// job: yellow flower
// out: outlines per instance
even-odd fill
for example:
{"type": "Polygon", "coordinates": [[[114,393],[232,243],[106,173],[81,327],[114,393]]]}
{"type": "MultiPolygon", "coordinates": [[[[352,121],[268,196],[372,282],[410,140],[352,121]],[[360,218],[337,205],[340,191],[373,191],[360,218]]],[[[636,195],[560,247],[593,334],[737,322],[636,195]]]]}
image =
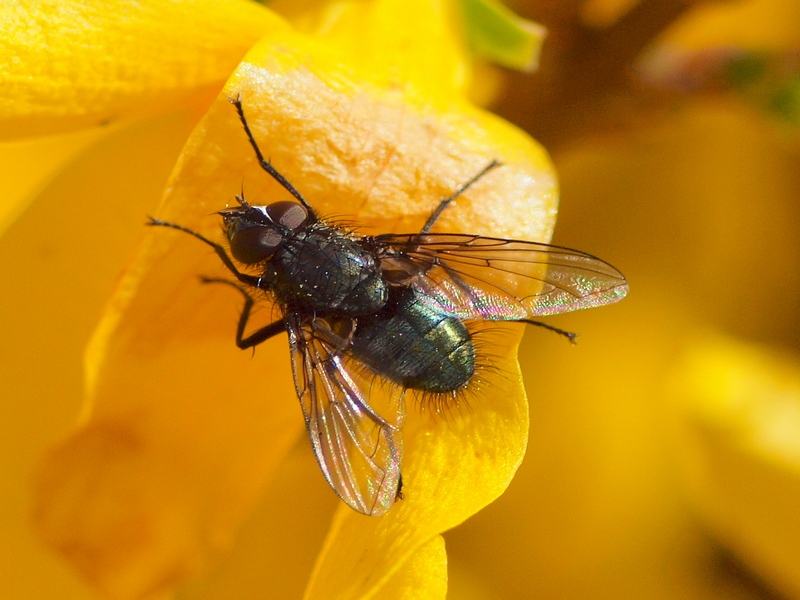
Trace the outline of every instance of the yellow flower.
{"type": "MultiPolygon", "coordinates": [[[[7,85],[0,116],[7,137],[123,122],[46,188],[3,237],[7,339],[6,394],[24,417],[53,420],[49,429],[37,428],[33,438],[17,420],[9,438],[28,453],[13,483],[20,491],[45,443],[65,431],[81,397],[78,355],[133,238],[142,237],[102,314],[85,358],[85,396],[80,427],[47,452],[37,478],[33,517],[38,534],[97,590],[112,598],[139,598],[161,593],[222,557],[265,492],[274,533],[256,540],[283,591],[271,580],[274,596],[297,595],[314,565],[307,598],[400,597],[423,589],[427,598],[445,596],[446,558],[440,533],[464,520],[503,493],[521,460],[527,438],[527,403],[514,357],[521,326],[497,330],[510,333],[474,399],[442,416],[410,407],[405,434],[404,499],[382,518],[366,518],[337,503],[333,494],[305,479],[320,478],[306,449],[294,451],[304,430],[291,379],[285,338],[260,346],[254,357],[236,350],[232,340],[238,299],[230,290],[201,285],[196,276],[222,274],[217,257],[201,244],[166,230],[141,230],[146,212],[218,236],[215,215],[243,188],[247,197],[268,201],[282,192],[257,166],[228,97],[241,95],[255,135],[267,155],[323,215],[352,216],[376,231],[417,230],[435,205],[494,157],[504,163],[488,185],[477,185],[442,222],[443,229],[548,241],[556,215],[556,185],[547,155],[528,136],[465,100],[470,63],[458,37],[450,2],[339,2],[297,19],[318,36],[296,33],[270,11],[246,2],[116,3],[93,9],[75,2],[11,9],[3,15],[6,43],[16,58],[3,72],[7,85]],[[159,209],[154,199],[191,127],[159,209]],[[338,506],[324,543],[318,534],[338,506]]],[[[5,567],[17,590],[29,597],[84,597],[82,585],[47,563],[19,528],[19,555],[5,567]],[[11,578],[32,563],[41,575],[11,578]]],[[[21,213],[22,196],[5,214],[21,213]]],[[[64,140],[65,152],[75,152],[74,142],[64,140]]]]}

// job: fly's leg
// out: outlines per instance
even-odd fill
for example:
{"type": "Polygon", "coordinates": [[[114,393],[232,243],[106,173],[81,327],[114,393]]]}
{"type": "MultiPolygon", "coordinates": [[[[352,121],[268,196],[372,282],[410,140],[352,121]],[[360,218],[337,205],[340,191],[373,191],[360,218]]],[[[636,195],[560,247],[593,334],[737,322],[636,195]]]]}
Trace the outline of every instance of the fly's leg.
{"type": "Polygon", "coordinates": [[[285,324],[283,320],[277,321],[261,328],[246,337],[244,335],[254,301],[251,295],[234,282],[229,280],[224,279],[201,277],[202,283],[220,283],[229,285],[240,292],[244,296],[245,302],[237,325],[236,338],[236,345],[241,349],[253,348],[272,337],[285,331],[285,324]]]}
{"type": "Polygon", "coordinates": [[[574,345],[576,344],[576,339],[578,334],[564,330],[539,321],[524,319],[517,321],[520,322],[541,327],[555,333],[565,337],[574,345]]]}
{"type": "Polygon", "coordinates": [[[403,487],[403,480],[402,473],[400,473],[398,477],[398,484],[397,489],[395,495],[395,501],[402,500],[404,499],[404,495],[402,491],[403,487]]]}
{"type": "Polygon", "coordinates": [[[351,347],[357,326],[357,320],[350,321],[348,331],[340,333],[334,332],[327,324],[319,325],[316,318],[311,323],[311,327],[321,340],[330,346],[332,355],[342,355],[347,349],[351,347]]]}
{"type": "Polygon", "coordinates": [[[208,239],[196,232],[183,226],[173,223],[159,220],[152,217],[147,217],[150,219],[147,225],[152,226],[161,226],[175,229],[191,235],[213,248],[227,269],[236,277],[238,281],[244,284],[255,287],[259,287],[259,278],[248,274],[242,273],[237,269],[232,260],[228,255],[224,247],[208,239]]]}
{"type": "Polygon", "coordinates": [[[441,200],[440,203],[427,220],[420,233],[427,234],[444,211],[456,198],[462,194],[491,170],[501,165],[497,160],[493,160],[476,175],[456,190],[454,194],[448,198],[441,200]]]}
{"type": "Polygon", "coordinates": [[[307,210],[314,220],[318,220],[318,216],[314,210],[300,193],[277,170],[273,167],[269,161],[265,159],[252,133],[245,117],[240,94],[234,98],[229,98],[229,101],[235,106],[244,129],[250,143],[254,150],[261,167],[302,204],[307,210]]]}

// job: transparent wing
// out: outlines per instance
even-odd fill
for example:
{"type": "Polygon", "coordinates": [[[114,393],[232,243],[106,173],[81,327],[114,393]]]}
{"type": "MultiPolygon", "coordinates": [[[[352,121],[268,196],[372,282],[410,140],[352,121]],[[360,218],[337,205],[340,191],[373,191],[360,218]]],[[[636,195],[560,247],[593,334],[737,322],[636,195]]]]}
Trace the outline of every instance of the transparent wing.
{"type": "Polygon", "coordinates": [[[609,264],[584,252],[546,244],[458,234],[386,234],[375,237],[384,271],[390,279],[404,282],[417,288],[428,301],[447,314],[464,319],[515,320],[556,314],[605,305],[621,300],[627,294],[628,285],[623,275],[609,264]]]}
{"type": "Polygon", "coordinates": [[[294,380],[313,450],[325,478],[340,498],[355,510],[368,515],[382,515],[392,506],[399,494],[402,441],[403,401],[397,394],[386,405],[383,417],[371,408],[365,397],[365,390],[369,390],[372,376],[357,367],[343,349],[348,341],[333,333],[326,322],[316,319],[306,322],[291,316],[287,319],[294,380]]]}

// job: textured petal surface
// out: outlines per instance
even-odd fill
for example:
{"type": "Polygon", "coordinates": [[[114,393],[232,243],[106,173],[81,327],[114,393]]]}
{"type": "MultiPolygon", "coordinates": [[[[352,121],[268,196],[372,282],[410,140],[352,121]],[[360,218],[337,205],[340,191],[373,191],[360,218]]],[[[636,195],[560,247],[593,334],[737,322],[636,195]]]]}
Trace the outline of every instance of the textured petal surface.
{"type": "Polygon", "coordinates": [[[431,600],[445,600],[448,591],[447,582],[447,557],[444,541],[441,536],[436,536],[420,547],[401,566],[395,574],[380,591],[380,598],[388,600],[409,600],[423,598],[431,600]]]}
{"type": "Polygon", "coordinates": [[[0,138],[38,135],[108,123],[124,118],[163,110],[178,103],[186,103],[189,96],[205,105],[217,92],[246,51],[265,33],[283,25],[280,19],[254,2],[243,0],[193,0],[178,2],[159,0],[142,3],[131,0],[115,0],[100,3],[47,0],[3,3],[0,17],[0,138]]]}

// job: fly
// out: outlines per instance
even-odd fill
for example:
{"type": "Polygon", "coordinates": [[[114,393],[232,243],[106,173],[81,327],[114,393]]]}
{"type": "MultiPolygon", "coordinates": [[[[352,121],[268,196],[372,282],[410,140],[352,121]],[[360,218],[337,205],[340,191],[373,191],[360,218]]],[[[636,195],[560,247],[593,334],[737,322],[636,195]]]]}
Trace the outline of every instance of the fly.
{"type": "Polygon", "coordinates": [[[261,167],[293,196],[294,200],[252,206],[240,194],[237,206],[220,211],[229,249],[181,225],[150,218],[149,225],[169,227],[192,235],[213,248],[235,281],[205,278],[205,282],[222,282],[236,287],[245,299],[236,333],[236,346],[249,349],[285,331],[288,335],[294,381],[313,451],[325,478],[340,498],[356,511],[369,515],[382,515],[402,496],[403,395],[378,411],[370,402],[369,389],[376,375],[400,390],[412,389],[425,393],[454,393],[466,387],[476,371],[476,349],[465,321],[517,321],[545,327],[573,339],[574,335],[530,319],[613,303],[625,297],[629,286],[622,274],[610,265],[586,253],[552,245],[454,233],[429,233],[444,210],[474,183],[500,164],[494,161],[441,202],[418,233],[362,236],[324,221],[300,193],[263,156],[244,116],[241,98],[231,99],[261,167]],[[257,300],[276,305],[283,318],[245,336],[251,310],[257,300]],[[238,262],[256,274],[239,271],[238,262]]]}

